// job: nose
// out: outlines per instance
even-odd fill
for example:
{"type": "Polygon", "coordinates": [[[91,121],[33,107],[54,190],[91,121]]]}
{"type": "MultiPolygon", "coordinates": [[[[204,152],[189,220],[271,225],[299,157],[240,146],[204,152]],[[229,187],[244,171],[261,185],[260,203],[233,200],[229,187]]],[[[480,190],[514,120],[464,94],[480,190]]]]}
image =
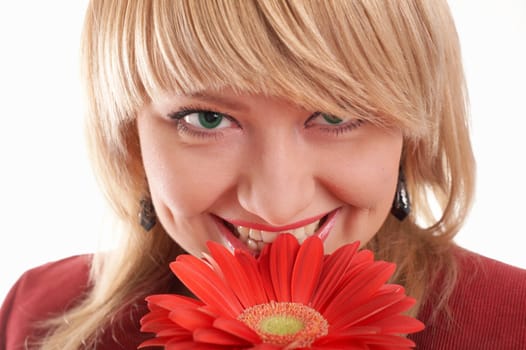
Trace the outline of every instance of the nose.
{"type": "Polygon", "coordinates": [[[316,185],[313,170],[313,158],[308,153],[308,149],[299,138],[291,136],[279,131],[270,132],[267,137],[256,140],[251,144],[250,150],[246,152],[245,170],[238,184],[237,193],[239,202],[244,209],[254,214],[269,224],[277,226],[289,224],[291,222],[302,218],[302,212],[311,204],[314,199],[316,185]]]}

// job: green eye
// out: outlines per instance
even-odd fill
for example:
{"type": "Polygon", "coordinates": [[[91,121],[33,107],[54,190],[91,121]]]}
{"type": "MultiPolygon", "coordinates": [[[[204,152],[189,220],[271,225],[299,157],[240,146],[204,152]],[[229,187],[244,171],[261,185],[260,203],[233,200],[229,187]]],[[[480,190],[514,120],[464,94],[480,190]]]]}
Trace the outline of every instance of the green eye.
{"type": "Polygon", "coordinates": [[[324,113],[321,113],[321,115],[326,122],[330,124],[339,124],[343,121],[342,119],[332,115],[324,113]]]}
{"type": "Polygon", "coordinates": [[[305,128],[314,128],[319,131],[333,134],[339,136],[347,132],[349,132],[361,126],[364,122],[363,120],[358,118],[354,118],[350,116],[346,116],[342,118],[336,116],[332,114],[317,111],[310,116],[305,123],[305,128]]]}
{"type": "Polygon", "coordinates": [[[198,116],[199,125],[204,128],[209,129],[213,129],[219,126],[221,123],[224,117],[220,114],[211,112],[200,112],[199,111],[198,116]]]}
{"type": "MultiPolygon", "coordinates": [[[[180,117],[184,120],[184,122],[198,129],[205,129],[212,130],[226,128],[232,126],[232,121],[226,116],[224,114],[211,111],[196,111],[188,112],[184,111],[180,117]]],[[[178,119],[177,115],[171,118],[178,119]]]]}

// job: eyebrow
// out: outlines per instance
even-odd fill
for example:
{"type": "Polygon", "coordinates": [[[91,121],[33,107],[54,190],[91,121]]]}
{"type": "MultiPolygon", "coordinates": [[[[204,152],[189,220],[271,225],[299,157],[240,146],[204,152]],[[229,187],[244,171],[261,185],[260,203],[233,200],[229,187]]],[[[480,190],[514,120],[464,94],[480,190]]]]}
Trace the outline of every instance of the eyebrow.
{"type": "Polygon", "coordinates": [[[195,92],[190,94],[186,95],[186,97],[191,99],[200,100],[203,102],[210,103],[232,110],[239,112],[245,112],[249,109],[248,106],[234,99],[226,97],[205,92],[195,92]]]}

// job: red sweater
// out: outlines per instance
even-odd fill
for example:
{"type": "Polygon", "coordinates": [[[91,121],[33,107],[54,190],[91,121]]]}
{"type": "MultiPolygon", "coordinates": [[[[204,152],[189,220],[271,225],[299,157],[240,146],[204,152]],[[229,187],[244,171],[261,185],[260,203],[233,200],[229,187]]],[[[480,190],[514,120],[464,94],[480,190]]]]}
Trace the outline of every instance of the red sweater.
{"type": "MultiPolygon", "coordinates": [[[[433,306],[432,301],[425,305],[419,317],[426,325],[425,330],[410,337],[417,343],[417,349],[442,350],[497,350],[515,350],[526,349],[526,270],[510,266],[460,249],[457,254],[460,268],[459,282],[450,300],[451,321],[442,315],[430,323],[429,316],[433,306]]],[[[32,327],[35,322],[55,314],[59,314],[75,303],[86,289],[88,274],[89,256],[77,256],[44,265],[26,272],[19,280],[7,296],[0,311],[0,350],[22,350],[28,335],[35,333],[32,327]]],[[[112,332],[107,332],[98,350],[135,349],[139,343],[150,336],[139,332],[138,321],[147,308],[142,303],[131,315],[127,315],[112,332]]]]}

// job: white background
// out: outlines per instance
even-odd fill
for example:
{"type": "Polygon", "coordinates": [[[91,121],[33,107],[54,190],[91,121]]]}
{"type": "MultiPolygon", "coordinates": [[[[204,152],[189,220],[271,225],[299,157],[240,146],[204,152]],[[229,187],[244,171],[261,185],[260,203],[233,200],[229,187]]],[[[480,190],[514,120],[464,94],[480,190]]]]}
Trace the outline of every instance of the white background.
{"type": "MultiPolygon", "coordinates": [[[[82,119],[83,112],[78,77],[78,51],[80,30],[86,1],[57,0],[43,1],[0,1],[0,287],[0,300],[21,273],[30,267],[71,255],[94,251],[104,227],[105,208],[87,161],[83,138],[82,119]]],[[[525,155],[526,147],[526,67],[526,2],[522,0],[484,1],[450,0],[461,39],[471,98],[473,140],[478,166],[477,200],[465,227],[456,240],[466,248],[526,269],[526,255],[522,243],[526,236],[524,220],[526,213],[525,155]]]]}

